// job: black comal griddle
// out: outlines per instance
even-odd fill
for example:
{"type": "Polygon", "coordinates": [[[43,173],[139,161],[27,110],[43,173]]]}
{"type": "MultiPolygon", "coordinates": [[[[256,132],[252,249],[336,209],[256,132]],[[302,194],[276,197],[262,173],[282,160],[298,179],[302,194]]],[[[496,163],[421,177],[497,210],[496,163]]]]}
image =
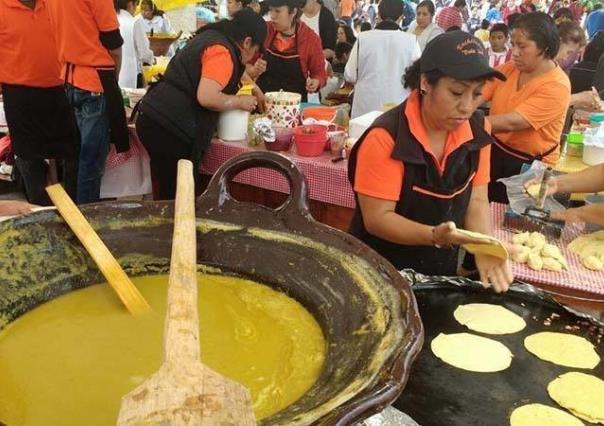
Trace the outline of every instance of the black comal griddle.
{"type": "Polygon", "coordinates": [[[409,380],[404,393],[392,406],[406,413],[422,426],[441,425],[449,426],[490,425],[507,426],[512,409],[527,403],[540,403],[560,408],[548,395],[546,389],[549,382],[561,374],[571,371],[581,371],[604,379],[604,360],[594,370],[565,368],[538,359],[526,350],[523,343],[525,336],[542,331],[554,331],[570,333],[584,337],[596,345],[597,353],[604,359],[604,327],[594,318],[584,318],[557,303],[545,292],[527,284],[513,285],[506,294],[497,294],[490,290],[484,290],[479,284],[461,279],[454,280],[443,278],[443,281],[418,283],[413,286],[425,330],[425,344],[413,366],[409,380]],[[490,373],[479,373],[462,370],[449,365],[434,356],[430,347],[431,341],[440,333],[453,333],[467,332],[488,337],[503,343],[510,349],[514,356],[511,366],[502,372],[490,373]],[[474,332],[458,323],[453,316],[454,310],[460,305],[470,303],[488,303],[500,305],[522,316],[528,325],[519,333],[497,336],[474,332]]]}

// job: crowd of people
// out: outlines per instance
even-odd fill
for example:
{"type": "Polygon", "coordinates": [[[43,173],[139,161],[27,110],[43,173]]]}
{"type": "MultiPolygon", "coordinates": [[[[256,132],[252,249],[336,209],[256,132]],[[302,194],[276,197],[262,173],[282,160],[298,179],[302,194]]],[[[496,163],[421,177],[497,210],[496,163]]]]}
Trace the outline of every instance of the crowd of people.
{"type": "MultiPolygon", "coordinates": [[[[398,268],[412,267],[421,272],[455,274],[457,246],[467,240],[455,232],[455,226],[489,234],[488,201],[507,202],[506,194],[496,179],[517,174],[523,165],[537,159],[553,165],[559,160],[561,135],[569,108],[599,109],[597,92],[604,93],[604,8],[596,1],[491,0],[413,1],[403,0],[264,0],[226,0],[227,18],[216,20],[214,3],[198,5],[198,30],[186,42],[172,47],[170,64],[160,80],[151,85],[136,110],[136,130],[150,157],[156,199],[174,198],[177,161],[183,157],[200,163],[216,130],[219,112],[235,109],[262,110],[264,92],[284,90],[301,94],[304,102],[311,96],[323,96],[331,78],[340,77],[353,87],[351,118],[398,104],[380,117],[356,144],[349,162],[349,177],[358,201],[351,232],[385,256],[398,268]],[[255,85],[252,96],[235,96],[242,83],[255,85]]],[[[142,67],[155,61],[147,35],[174,32],[166,15],[150,0],[0,0],[0,80],[11,141],[29,203],[50,204],[44,191],[47,158],[58,159],[65,188],[79,204],[97,201],[110,142],[118,152],[128,150],[128,132],[120,88],[143,86],[142,67]]],[[[482,281],[504,291],[512,280],[508,265],[488,256],[478,256],[466,264],[478,269],[482,281]]]]}

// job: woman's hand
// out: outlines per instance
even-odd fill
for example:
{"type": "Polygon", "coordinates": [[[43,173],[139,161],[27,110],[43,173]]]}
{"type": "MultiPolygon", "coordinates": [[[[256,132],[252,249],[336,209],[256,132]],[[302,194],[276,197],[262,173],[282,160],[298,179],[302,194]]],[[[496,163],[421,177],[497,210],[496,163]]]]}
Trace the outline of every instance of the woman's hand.
{"type": "Polygon", "coordinates": [[[593,90],[588,90],[582,92],[571,95],[570,105],[576,108],[588,111],[601,111],[601,105],[599,96],[597,92],[593,90]]]}
{"type": "Polygon", "coordinates": [[[250,112],[254,111],[256,108],[258,104],[257,98],[255,96],[251,95],[241,95],[236,97],[238,98],[237,102],[237,108],[243,110],[250,112]]]}
{"type": "Polygon", "coordinates": [[[591,204],[580,207],[554,212],[551,213],[551,218],[557,220],[574,223],[581,222],[585,222],[597,225],[604,226],[604,204],[591,204]]]}
{"type": "MultiPolygon", "coordinates": [[[[560,189],[558,184],[558,180],[554,175],[547,181],[546,194],[548,196],[553,195],[559,192],[560,189]]],[[[525,192],[532,196],[529,191],[529,187],[536,185],[540,188],[542,182],[542,178],[535,178],[525,182],[524,185],[525,192]]]]}
{"type": "Polygon", "coordinates": [[[313,93],[317,91],[319,87],[319,81],[318,79],[314,79],[309,77],[306,81],[306,91],[309,93],[313,93]]]}
{"type": "Polygon", "coordinates": [[[24,214],[32,212],[36,206],[22,201],[16,201],[8,200],[6,201],[0,201],[0,216],[11,216],[24,214]]]}
{"type": "Polygon", "coordinates": [[[493,256],[482,254],[476,254],[475,259],[481,282],[484,288],[492,287],[497,292],[504,292],[508,290],[513,281],[513,275],[510,268],[509,261],[493,256]]]}
{"type": "Polygon", "coordinates": [[[438,225],[433,228],[433,244],[438,247],[446,247],[473,243],[477,244],[484,243],[484,239],[472,237],[468,235],[458,233],[454,222],[446,222],[438,225]]]}

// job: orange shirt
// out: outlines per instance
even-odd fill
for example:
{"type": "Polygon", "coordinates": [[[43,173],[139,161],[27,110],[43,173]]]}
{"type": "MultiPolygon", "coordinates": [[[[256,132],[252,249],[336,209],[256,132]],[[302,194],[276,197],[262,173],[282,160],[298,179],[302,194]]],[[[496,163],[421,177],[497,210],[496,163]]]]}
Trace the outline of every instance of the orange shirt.
{"type": "Polygon", "coordinates": [[[355,1],[353,0],[340,0],[340,13],[341,17],[351,17],[353,13],[355,6],[355,1]]]}
{"type": "MultiPolygon", "coordinates": [[[[389,201],[399,201],[403,186],[404,172],[404,163],[391,157],[396,142],[384,128],[374,128],[368,133],[357,154],[357,160],[354,190],[361,194],[389,201]]],[[[405,112],[409,124],[409,128],[414,137],[419,141],[425,151],[433,157],[441,175],[444,171],[448,157],[463,144],[474,138],[470,125],[468,121],[459,126],[455,131],[449,132],[445,145],[442,161],[438,161],[434,154],[425,128],[421,119],[419,96],[416,90],[408,97],[405,112]]],[[[473,186],[485,185],[489,183],[490,175],[490,144],[480,150],[478,170],[472,181],[473,186]]],[[[487,124],[486,131],[490,130],[487,124]]]]}
{"type": "Polygon", "coordinates": [[[204,50],[201,57],[202,70],[201,77],[216,81],[221,87],[223,89],[227,86],[233,74],[234,66],[229,50],[225,46],[217,44],[209,47],[204,50]]]}
{"type": "MultiPolygon", "coordinates": [[[[81,89],[92,92],[103,92],[96,68],[115,68],[115,63],[109,52],[100,42],[100,33],[118,30],[119,24],[112,0],[45,0],[48,5],[51,21],[54,27],[57,40],[59,59],[63,64],[74,64],[75,68],[68,77],[68,82],[81,89]]],[[[65,77],[65,69],[61,78],[65,77]]]]}
{"type": "Polygon", "coordinates": [[[57,55],[57,49],[46,6],[43,1],[37,1],[33,10],[25,6],[18,0],[0,0],[0,83],[20,85],[44,88],[58,86],[62,84],[60,76],[61,68],[57,55]]]}
{"type": "MultiPolygon", "coordinates": [[[[483,90],[483,99],[491,101],[491,115],[517,112],[531,125],[529,129],[511,132],[495,132],[494,134],[501,142],[518,151],[535,156],[545,153],[559,143],[570,99],[570,83],[566,74],[558,66],[544,74],[528,82],[523,88],[518,89],[518,80],[520,73],[513,63],[506,63],[497,68],[508,77],[506,82],[494,79],[486,84],[483,90]]],[[[544,161],[554,165],[559,160],[559,148],[545,157],[544,161]]]]}

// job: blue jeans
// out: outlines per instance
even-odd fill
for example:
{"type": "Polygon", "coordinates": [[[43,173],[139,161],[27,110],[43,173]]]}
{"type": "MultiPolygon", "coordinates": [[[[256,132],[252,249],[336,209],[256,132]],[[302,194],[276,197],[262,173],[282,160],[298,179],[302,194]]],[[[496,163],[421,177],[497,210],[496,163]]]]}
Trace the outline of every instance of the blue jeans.
{"type": "Polygon", "coordinates": [[[109,121],[106,114],[106,104],[104,95],[82,90],[67,83],[66,90],[69,101],[74,109],[76,120],[80,135],[80,147],[77,188],[77,204],[95,202],[99,200],[101,180],[104,170],[107,156],[109,152],[109,121]]]}

